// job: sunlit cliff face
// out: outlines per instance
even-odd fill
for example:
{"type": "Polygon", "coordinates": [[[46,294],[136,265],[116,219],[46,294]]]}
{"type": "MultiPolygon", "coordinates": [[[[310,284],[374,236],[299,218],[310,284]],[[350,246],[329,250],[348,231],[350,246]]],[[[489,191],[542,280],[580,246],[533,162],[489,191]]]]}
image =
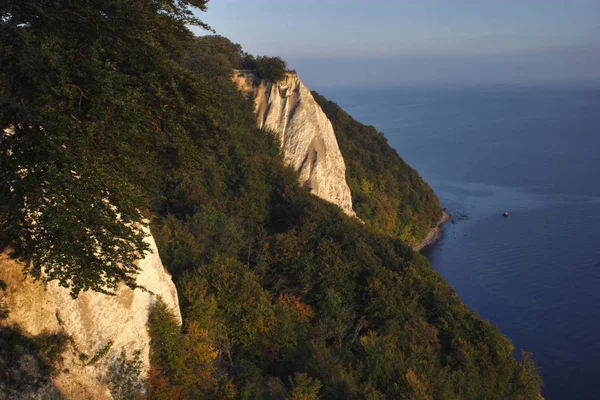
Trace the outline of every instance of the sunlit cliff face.
{"type": "Polygon", "coordinates": [[[352,206],[351,192],[346,180],[346,168],[332,125],[313,97],[310,91],[294,73],[289,73],[284,80],[274,83],[259,79],[251,71],[235,71],[233,80],[241,90],[253,93],[255,100],[257,125],[275,133],[280,141],[286,163],[298,171],[300,184],[310,190],[312,194],[339,206],[348,215],[355,216],[352,206]]]}
{"type": "MultiPolygon", "coordinates": [[[[181,322],[176,289],[169,274],[163,266],[153,236],[146,237],[152,251],[139,261],[140,270],[136,283],[145,289],[133,290],[123,285],[117,290],[116,296],[109,296],[95,292],[82,292],[75,301],[70,295],[68,290],[51,281],[47,286],[23,277],[22,265],[10,259],[6,253],[0,255],[0,277],[7,285],[3,300],[9,309],[9,318],[2,323],[6,326],[18,325],[25,335],[37,336],[41,334],[62,332],[73,338],[62,357],[63,361],[60,372],[53,378],[54,385],[66,399],[92,398],[97,399],[109,399],[110,395],[103,379],[108,366],[124,349],[130,357],[139,350],[143,376],[149,369],[150,340],[146,325],[150,306],[159,295],[181,322]],[[90,360],[107,347],[107,352],[92,365],[88,365],[90,360]]],[[[41,393],[44,397],[50,393],[41,393]]]]}

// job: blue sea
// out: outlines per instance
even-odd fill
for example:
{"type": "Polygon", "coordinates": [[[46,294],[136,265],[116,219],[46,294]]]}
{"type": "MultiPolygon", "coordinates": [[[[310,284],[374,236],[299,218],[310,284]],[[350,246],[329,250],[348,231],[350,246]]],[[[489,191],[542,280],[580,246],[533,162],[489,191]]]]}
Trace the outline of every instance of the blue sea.
{"type": "Polygon", "coordinates": [[[505,85],[473,86],[333,87],[315,88],[358,120],[384,132],[390,144],[430,185],[453,217],[455,222],[446,224],[440,241],[426,251],[432,265],[453,287],[468,306],[499,327],[500,331],[512,339],[517,358],[522,350],[532,352],[544,379],[543,396],[550,400],[597,399],[600,376],[600,87],[556,85],[505,85]],[[509,212],[509,218],[501,217],[503,212],[509,212]]]}

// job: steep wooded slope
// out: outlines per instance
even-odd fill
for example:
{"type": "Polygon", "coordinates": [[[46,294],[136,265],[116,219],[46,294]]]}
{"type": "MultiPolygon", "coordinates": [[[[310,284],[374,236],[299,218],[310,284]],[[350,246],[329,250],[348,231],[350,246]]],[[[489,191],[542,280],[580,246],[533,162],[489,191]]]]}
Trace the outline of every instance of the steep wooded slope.
{"type": "Polygon", "coordinates": [[[424,239],[428,231],[437,224],[441,216],[441,210],[439,201],[431,189],[415,170],[403,161],[398,154],[388,143],[384,135],[371,126],[364,125],[354,119],[337,105],[314,91],[314,97],[332,123],[343,156],[346,161],[348,183],[351,189],[354,201],[354,208],[357,214],[369,227],[377,232],[398,237],[410,245],[416,245],[424,239]]]}
{"type": "MultiPolygon", "coordinates": [[[[156,0],[153,5],[115,0],[68,3],[70,13],[61,4],[18,0],[2,10],[0,38],[4,57],[0,59],[0,94],[7,105],[0,112],[1,128],[15,127],[16,134],[2,142],[0,156],[6,180],[1,183],[2,214],[11,220],[2,232],[3,245],[22,244],[20,257],[42,267],[48,253],[66,285],[73,276],[83,289],[103,289],[103,269],[113,277],[123,277],[116,260],[136,261],[128,247],[114,249],[111,240],[101,242],[110,253],[97,252],[93,239],[103,234],[115,234],[135,247],[143,238],[130,235],[126,223],[149,217],[162,260],[179,287],[183,327],[161,302],[155,302],[149,316],[150,364],[145,393],[151,399],[180,399],[343,398],[538,399],[540,382],[531,359],[513,360],[511,342],[465,307],[447,283],[432,270],[425,259],[396,237],[378,234],[298,185],[299,175],[286,165],[277,138],[257,128],[252,99],[243,98],[231,80],[234,57],[221,51],[241,51],[223,38],[197,39],[193,44],[184,6],[204,5],[205,1],[156,0]],[[27,208],[35,200],[33,212],[42,212],[49,236],[40,234],[40,224],[29,224],[27,208]],[[198,54],[183,64],[182,47],[187,46],[198,54]],[[114,207],[125,210],[124,220],[112,219],[114,207]],[[36,230],[29,237],[18,227],[36,230]],[[91,211],[90,201],[105,213],[91,211]],[[34,172],[23,179],[23,167],[34,172]],[[90,240],[83,249],[78,240],[90,240]]],[[[129,385],[131,374],[114,374],[113,390],[129,385]]]]}

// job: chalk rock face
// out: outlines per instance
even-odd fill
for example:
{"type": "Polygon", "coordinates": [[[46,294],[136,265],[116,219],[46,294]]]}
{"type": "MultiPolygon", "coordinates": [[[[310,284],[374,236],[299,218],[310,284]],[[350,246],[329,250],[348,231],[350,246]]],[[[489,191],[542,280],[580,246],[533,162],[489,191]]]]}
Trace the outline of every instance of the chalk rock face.
{"type": "Polygon", "coordinates": [[[159,295],[181,321],[176,289],[169,274],[162,265],[153,236],[145,238],[153,251],[139,262],[140,271],[136,282],[145,289],[132,290],[124,286],[119,288],[116,296],[109,296],[94,292],[82,292],[76,300],[71,298],[68,291],[52,282],[45,286],[22,275],[22,265],[9,258],[7,254],[0,255],[0,277],[7,285],[6,292],[0,296],[9,309],[8,320],[3,321],[3,325],[18,325],[26,334],[34,336],[44,333],[64,332],[73,338],[72,345],[64,354],[61,372],[53,378],[54,384],[66,399],[94,398],[99,399],[111,398],[106,385],[102,380],[109,364],[125,349],[129,358],[139,349],[143,366],[142,375],[146,374],[149,367],[149,337],[146,326],[149,308],[159,295]],[[92,365],[86,365],[96,355],[109,346],[109,351],[92,365]],[[88,357],[85,361],[79,358],[83,353],[88,357]]]}
{"type": "Polygon", "coordinates": [[[233,78],[239,89],[254,94],[258,127],[273,131],[279,138],[286,163],[299,171],[301,185],[308,188],[313,194],[341,207],[346,214],[354,216],[350,189],[346,181],[345,171],[346,167],[331,123],[313,97],[310,91],[302,82],[295,73],[289,73],[285,79],[276,83],[258,79],[252,71],[235,71],[233,78]]]}

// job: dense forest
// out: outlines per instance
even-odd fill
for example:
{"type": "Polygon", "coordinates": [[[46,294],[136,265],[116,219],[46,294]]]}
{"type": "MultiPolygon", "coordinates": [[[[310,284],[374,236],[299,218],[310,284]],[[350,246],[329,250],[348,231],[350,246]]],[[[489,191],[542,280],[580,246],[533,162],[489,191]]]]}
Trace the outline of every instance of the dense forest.
{"type": "Polygon", "coordinates": [[[384,135],[371,126],[366,126],[355,120],[336,104],[313,91],[313,95],[333,125],[339,145],[347,166],[347,180],[352,192],[354,210],[367,225],[379,233],[400,237],[405,243],[416,245],[424,239],[429,229],[437,224],[441,216],[440,204],[434,193],[414,169],[407,165],[389,145],[384,135]]]}
{"type": "Polygon", "coordinates": [[[0,144],[0,239],[27,267],[27,273],[42,280],[57,280],[76,296],[84,289],[111,293],[118,284],[135,285],[136,261],[146,249],[138,225],[149,223],[164,263],[176,282],[184,321],[182,328],[160,300],[150,309],[151,369],[143,388],[130,377],[138,371],[134,354],[123,354],[113,374],[112,392],[115,398],[186,399],[539,399],[541,381],[528,354],[516,362],[510,341],[493,326],[468,310],[449,286],[409,244],[435,222],[440,207],[430,189],[387,146],[379,133],[358,125],[333,105],[318,98],[335,125],[343,155],[356,158],[347,171],[359,214],[368,224],[342,214],[339,208],[317,198],[298,186],[296,173],[284,165],[279,145],[271,134],[256,128],[252,100],[238,92],[231,80],[232,69],[253,61],[240,47],[217,35],[194,39],[188,24],[206,27],[187,7],[206,8],[206,0],[75,1],[8,0],[0,8],[0,126],[4,131],[0,144]],[[374,198],[369,184],[388,198],[374,198]]]}

